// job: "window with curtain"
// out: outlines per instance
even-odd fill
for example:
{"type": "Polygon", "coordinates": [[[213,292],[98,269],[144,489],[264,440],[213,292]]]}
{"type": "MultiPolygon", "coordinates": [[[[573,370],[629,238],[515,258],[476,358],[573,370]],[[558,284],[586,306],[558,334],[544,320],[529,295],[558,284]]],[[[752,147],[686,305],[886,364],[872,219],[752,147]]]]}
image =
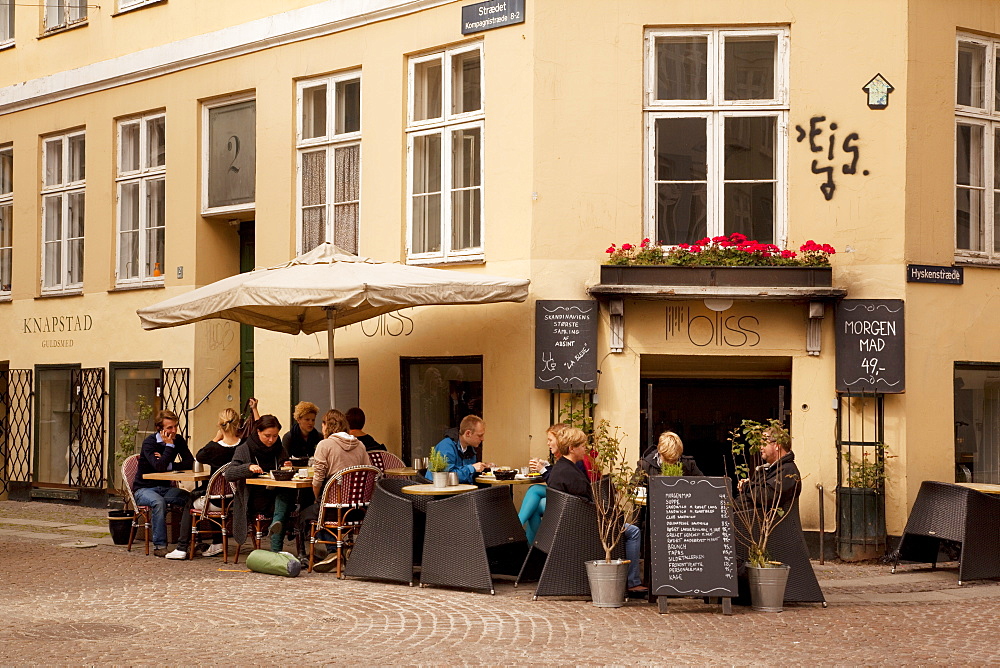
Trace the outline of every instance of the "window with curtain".
{"type": "Polygon", "coordinates": [[[1000,60],[1000,40],[992,40],[976,36],[959,36],[956,55],[955,198],[955,255],[966,261],[993,263],[1000,261],[1000,148],[997,138],[1000,125],[1000,85],[991,72],[997,73],[996,65],[1000,60]]]}
{"type": "Polygon", "coordinates": [[[43,174],[41,195],[42,207],[42,289],[44,293],[65,292],[78,292],[82,288],[83,276],[85,203],[85,132],[73,132],[44,139],[42,147],[42,170],[43,174]]]}
{"type": "Polygon", "coordinates": [[[699,239],[738,232],[763,243],[783,243],[786,228],[784,190],[787,155],[785,133],[788,111],[787,76],[788,68],[787,29],[774,28],[749,30],[700,29],[674,30],[649,30],[646,34],[646,76],[645,113],[647,163],[645,235],[665,245],[693,243],[699,239]]]}
{"type": "Polygon", "coordinates": [[[12,255],[13,195],[13,147],[9,145],[0,147],[0,297],[6,297],[10,295],[12,279],[12,255]]]}
{"type": "Polygon", "coordinates": [[[297,88],[298,122],[297,142],[299,185],[299,251],[306,252],[325,242],[331,242],[346,251],[359,252],[361,134],[361,73],[354,72],[298,82],[297,88]]]}
{"type": "Polygon", "coordinates": [[[117,193],[118,239],[116,274],[116,286],[151,284],[163,285],[165,232],[165,116],[160,113],[119,121],[118,126],[118,159],[116,183],[117,193]]]}
{"type": "Polygon", "coordinates": [[[483,257],[483,142],[484,120],[482,63],[482,46],[477,44],[458,47],[437,53],[411,58],[409,65],[409,102],[407,132],[408,172],[408,262],[434,262],[483,257]]]}

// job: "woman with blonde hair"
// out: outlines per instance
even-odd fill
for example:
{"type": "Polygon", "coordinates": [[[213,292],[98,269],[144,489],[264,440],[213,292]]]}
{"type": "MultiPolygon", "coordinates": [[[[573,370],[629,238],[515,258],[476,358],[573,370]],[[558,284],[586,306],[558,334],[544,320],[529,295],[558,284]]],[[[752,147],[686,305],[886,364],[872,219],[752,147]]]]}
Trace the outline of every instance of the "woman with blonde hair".
{"type": "Polygon", "coordinates": [[[679,436],[671,431],[665,431],[659,437],[656,450],[649,453],[639,461],[639,468],[649,475],[660,475],[663,465],[680,464],[682,468],[682,476],[704,476],[693,457],[683,455],[683,444],[679,436]]]}
{"type": "MultiPolygon", "coordinates": [[[[524,526],[528,544],[532,544],[545,509],[546,485],[536,484],[528,487],[519,510],[519,521],[524,526]]],[[[546,432],[546,443],[554,462],[562,457],[558,447],[560,433],[569,428],[565,423],[558,423],[549,427],[546,432]]],[[[532,471],[540,473],[539,482],[547,482],[552,468],[545,459],[531,459],[528,466],[532,471]]],[[[577,466],[585,473],[582,463],[577,466]]]]}
{"type": "Polygon", "coordinates": [[[293,415],[294,421],[290,429],[282,438],[282,446],[291,458],[307,458],[313,455],[318,444],[323,438],[315,427],[315,422],[318,415],[319,409],[313,402],[302,401],[295,405],[293,415]]]}

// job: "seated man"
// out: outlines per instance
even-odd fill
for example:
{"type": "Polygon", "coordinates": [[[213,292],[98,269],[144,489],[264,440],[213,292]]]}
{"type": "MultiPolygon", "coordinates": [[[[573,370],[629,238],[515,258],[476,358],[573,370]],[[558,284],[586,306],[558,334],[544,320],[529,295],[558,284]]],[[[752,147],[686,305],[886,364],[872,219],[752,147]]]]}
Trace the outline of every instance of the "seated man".
{"type": "MultiPolygon", "coordinates": [[[[558,451],[562,455],[554,464],[548,478],[548,488],[561,491],[593,502],[591,483],[587,475],[575,465],[586,456],[589,447],[587,435],[578,428],[568,427],[559,431],[555,436],[558,451]]],[[[649,590],[641,584],[640,568],[641,531],[633,524],[625,524],[623,532],[626,556],[629,561],[627,583],[629,596],[645,596],[649,590]]]]}
{"type": "Polygon", "coordinates": [[[358,439],[364,446],[367,451],[382,450],[386,450],[385,445],[379,442],[370,435],[363,431],[366,420],[365,412],[360,407],[353,407],[348,410],[346,414],[346,418],[350,428],[348,433],[358,439]]]}
{"type": "Polygon", "coordinates": [[[163,557],[168,553],[167,547],[166,510],[167,505],[185,506],[190,496],[187,491],[156,480],[144,480],[144,474],[174,470],[192,469],[194,460],[183,436],[177,433],[178,417],[173,411],[165,410],[158,413],[155,422],[157,432],[146,437],[142,443],[136,476],[133,482],[133,491],[137,504],[151,507],[152,541],[154,545],[154,556],[163,557]],[[180,459],[175,468],[174,462],[179,455],[180,459]]]}
{"type": "MultiPolygon", "coordinates": [[[[473,484],[476,475],[481,472],[487,466],[482,462],[477,462],[475,448],[483,442],[485,431],[483,419],[475,415],[469,415],[463,418],[457,431],[450,429],[445,432],[445,437],[433,448],[446,457],[448,464],[446,472],[457,472],[459,483],[473,484]]],[[[425,474],[426,479],[433,480],[432,473],[429,468],[425,474]]]]}
{"type": "Polygon", "coordinates": [[[776,426],[767,429],[764,433],[765,441],[761,449],[760,454],[765,463],[755,469],[749,478],[740,480],[738,500],[743,503],[761,508],[789,508],[801,491],[801,476],[796,464],[794,454],[791,450],[791,438],[789,432],[783,428],[776,426]]]}

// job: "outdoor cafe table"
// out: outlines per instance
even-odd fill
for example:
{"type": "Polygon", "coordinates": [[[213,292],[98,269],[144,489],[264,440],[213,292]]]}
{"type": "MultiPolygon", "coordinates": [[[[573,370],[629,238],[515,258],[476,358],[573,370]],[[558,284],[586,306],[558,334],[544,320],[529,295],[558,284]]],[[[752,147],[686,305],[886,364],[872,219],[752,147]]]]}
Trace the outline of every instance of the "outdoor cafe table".
{"type": "Polygon", "coordinates": [[[143,474],[143,480],[156,480],[176,482],[199,482],[208,479],[211,475],[209,471],[177,470],[176,471],[156,472],[143,474]]]}
{"type": "Polygon", "coordinates": [[[386,476],[390,476],[409,477],[417,474],[418,472],[415,468],[409,467],[403,467],[401,468],[397,468],[387,469],[383,472],[386,476]]]}
{"type": "Polygon", "coordinates": [[[955,483],[963,487],[969,488],[977,491],[989,494],[1000,494],[1000,484],[978,483],[955,483]]]}
{"type": "Polygon", "coordinates": [[[507,485],[512,498],[513,498],[513,489],[514,485],[529,484],[546,484],[541,476],[534,476],[530,478],[524,477],[519,477],[507,480],[501,480],[493,476],[478,475],[475,479],[476,485],[486,485],[490,486],[503,485],[507,485]]]}
{"type": "Polygon", "coordinates": [[[475,490],[478,488],[474,485],[466,484],[462,484],[443,487],[437,487],[431,483],[426,484],[418,484],[402,487],[400,491],[403,493],[413,495],[452,495],[475,490]]]}
{"type": "Polygon", "coordinates": [[[294,478],[290,480],[276,480],[267,476],[252,478],[248,478],[244,481],[250,485],[257,485],[271,487],[275,487],[295,489],[303,489],[312,487],[312,477],[304,478],[294,478]]]}

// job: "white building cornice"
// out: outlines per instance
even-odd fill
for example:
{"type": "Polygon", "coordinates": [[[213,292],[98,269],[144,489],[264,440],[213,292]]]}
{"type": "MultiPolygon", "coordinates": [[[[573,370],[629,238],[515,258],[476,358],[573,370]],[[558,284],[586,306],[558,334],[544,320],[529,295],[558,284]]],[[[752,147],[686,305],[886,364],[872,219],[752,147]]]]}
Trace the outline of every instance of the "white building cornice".
{"type": "Polygon", "coordinates": [[[111,59],[0,88],[0,116],[75,97],[125,85],[274,47],[323,36],[451,3],[453,0],[328,0],[319,4],[274,15],[206,34],[194,36],[111,59]]]}

